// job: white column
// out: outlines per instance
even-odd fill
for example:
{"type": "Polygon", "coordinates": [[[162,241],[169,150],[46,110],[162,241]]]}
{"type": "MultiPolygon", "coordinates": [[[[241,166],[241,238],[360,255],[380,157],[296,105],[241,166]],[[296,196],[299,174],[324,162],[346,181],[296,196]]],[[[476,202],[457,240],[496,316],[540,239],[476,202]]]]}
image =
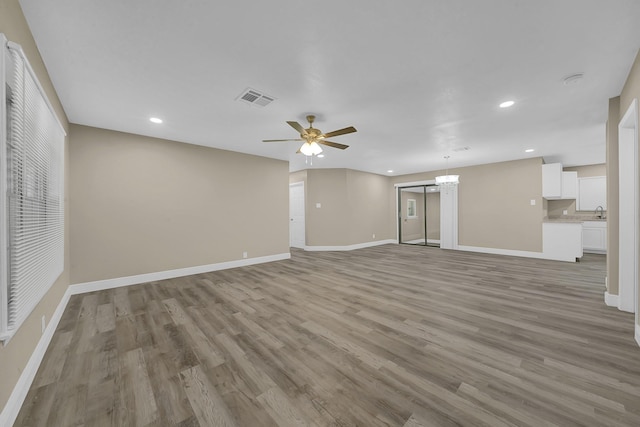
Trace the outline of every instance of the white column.
{"type": "Polygon", "coordinates": [[[458,249],[458,185],[448,187],[441,187],[440,192],[440,247],[444,249],[458,249]]]}

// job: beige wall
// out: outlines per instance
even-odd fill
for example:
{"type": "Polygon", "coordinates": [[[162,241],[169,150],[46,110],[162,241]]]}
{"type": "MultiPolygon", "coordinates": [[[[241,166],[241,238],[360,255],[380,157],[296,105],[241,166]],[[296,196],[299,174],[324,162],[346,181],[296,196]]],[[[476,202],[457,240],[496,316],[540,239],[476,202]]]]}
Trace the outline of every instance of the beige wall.
{"type": "MultiPolygon", "coordinates": [[[[544,216],[542,196],[542,158],[535,158],[452,169],[450,173],[460,175],[459,194],[459,245],[538,252],[542,252],[542,220],[544,216]],[[532,199],[537,203],[533,206],[529,205],[532,199]]],[[[433,179],[444,171],[427,172],[393,177],[392,184],[433,179]]]]}
{"type": "MultiPolygon", "coordinates": [[[[591,218],[595,215],[593,211],[576,211],[576,199],[570,199],[568,200],[548,200],[548,216],[552,217],[557,216],[562,216],[564,210],[567,210],[567,215],[589,218],[591,218]]],[[[576,171],[578,178],[602,176],[607,176],[606,164],[597,164],[595,165],[589,165],[573,167],[567,167],[562,170],[566,171],[576,171]]]]}
{"type": "MultiPolygon", "coordinates": [[[[18,331],[6,345],[0,347],[0,408],[4,408],[9,397],[18,379],[41,336],[41,319],[44,315],[48,322],[59,303],[69,284],[69,249],[68,168],[65,172],[65,265],[64,272],[37,306],[18,331]]],[[[8,39],[21,45],[30,63],[49,99],[59,119],[65,128],[68,129],[68,122],[33,39],[17,0],[1,0],[0,5],[0,30],[8,39]]],[[[68,137],[65,143],[65,164],[68,164],[68,137]]]]}
{"type": "Polygon", "coordinates": [[[350,244],[348,227],[350,222],[351,214],[348,208],[346,173],[346,169],[313,169],[307,171],[307,178],[305,198],[305,205],[306,245],[311,246],[345,246],[350,244]]]}
{"type": "MultiPolygon", "coordinates": [[[[306,243],[310,246],[346,246],[387,239],[395,238],[395,226],[393,226],[393,215],[389,179],[385,176],[345,169],[310,169],[306,171],[305,190],[306,228],[306,243]],[[320,208],[316,207],[319,202],[320,208]]],[[[290,182],[301,182],[305,176],[297,172],[290,175],[290,182]]]]}
{"type": "Polygon", "coordinates": [[[347,170],[347,191],[349,207],[351,214],[349,228],[349,244],[355,244],[388,239],[395,239],[395,228],[393,224],[394,218],[392,211],[395,206],[395,202],[391,203],[390,189],[392,188],[388,177],[380,175],[353,170],[347,170]]]}
{"type": "MultiPolygon", "coordinates": [[[[635,60],[623,89],[620,95],[619,116],[616,126],[627,111],[634,98],[640,100],[640,54],[638,54],[635,60]]],[[[638,292],[638,307],[640,307],[640,292],[638,292]]],[[[612,260],[611,267],[615,262],[617,266],[618,260],[612,260]]],[[[617,177],[618,172],[616,169],[615,173],[617,177]]],[[[615,172],[610,170],[611,174],[615,172]]],[[[612,243],[618,244],[618,241],[612,243]]],[[[638,120],[640,124],[640,117],[638,120]]],[[[638,261],[640,264],[640,257],[638,261]]],[[[617,144],[617,138],[615,142],[617,144]]]]}
{"type": "Polygon", "coordinates": [[[71,236],[71,282],[79,283],[210,264],[241,259],[244,251],[252,258],[289,252],[288,229],[288,162],[153,138],[75,125],[71,125],[70,169],[71,213],[73,220],[71,236]]]}
{"type": "Polygon", "coordinates": [[[578,178],[589,177],[606,176],[606,163],[600,164],[586,165],[582,166],[568,167],[563,168],[564,171],[573,171],[577,172],[578,178]]]}
{"type": "Polygon", "coordinates": [[[289,183],[295,183],[302,182],[306,183],[307,177],[307,172],[308,171],[304,170],[303,171],[299,171],[290,173],[289,178],[289,183]]]}

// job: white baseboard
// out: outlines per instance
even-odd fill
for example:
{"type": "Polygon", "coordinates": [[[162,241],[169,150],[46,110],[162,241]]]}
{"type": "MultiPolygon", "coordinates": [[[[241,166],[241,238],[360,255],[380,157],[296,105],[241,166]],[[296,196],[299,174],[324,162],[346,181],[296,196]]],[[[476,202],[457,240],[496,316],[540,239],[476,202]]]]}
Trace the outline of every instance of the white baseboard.
{"type": "Polygon", "coordinates": [[[231,261],[219,263],[164,271],[124,277],[74,284],[69,287],[72,295],[138,284],[204,273],[270,262],[283,260],[291,257],[290,253],[282,253],[282,254],[231,261]]]}
{"type": "Polygon", "coordinates": [[[571,262],[575,262],[576,258],[554,257],[544,253],[545,252],[538,252],[514,250],[494,248],[467,246],[460,245],[456,248],[459,250],[479,253],[483,253],[501,255],[531,258],[560,261],[571,262]]]}
{"type": "Polygon", "coordinates": [[[605,305],[618,308],[619,302],[619,295],[611,294],[607,291],[605,291],[604,296],[605,305]]]}
{"type": "Polygon", "coordinates": [[[640,346],[640,324],[639,326],[636,322],[635,329],[635,339],[638,345],[640,346]]]}
{"type": "Polygon", "coordinates": [[[357,244],[342,246],[305,246],[304,250],[311,251],[347,251],[359,249],[381,245],[390,244],[397,244],[397,241],[394,239],[389,239],[385,240],[382,240],[357,244]]]}
{"type": "Polygon", "coordinates": [[[84,293],[126,286],[202,273],[289,259],[291,256],[289,252],[273,255],[185,268],[145,274],[76,284],[69,286],[53,314],[46,328],[30,358],[20,376],[4,408],[0,414],[0,426],[12,426],[22,406],[44,356],[64,311],[71,296],[84,293]]]}
{"type": "Polygon", "coordinates": [[[459,245],[457,250],[473,252],[493,254],[502,255],[522,257],[530,258],[547,259],[542,252],[537,252],[514,250],[493,248],[479,247],[459,245]]]}
{"type": "Polygon", "coordinates": [[[68,287],[63,296],[36,346],[18,380],[4,408],[0,414],[0,426],[11,426],[15,421],[29,390],[56,329],[69,300],[71,295],[70,289],[68,287]]]}

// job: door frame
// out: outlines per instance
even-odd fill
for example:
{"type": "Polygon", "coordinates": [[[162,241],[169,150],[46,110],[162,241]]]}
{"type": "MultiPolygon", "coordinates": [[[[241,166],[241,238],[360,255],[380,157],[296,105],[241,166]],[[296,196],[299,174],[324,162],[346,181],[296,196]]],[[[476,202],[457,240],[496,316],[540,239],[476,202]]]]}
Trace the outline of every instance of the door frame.
{"type": "Polygon", "coordinates": [[[639,241],[638,210],[639,187],[638,182],[638,100],[634,99],[618,125],[619,175],[618,174],[619,188],[619,253],[618,308],[624,311],[635,312],[635,320],[636,338],[638,335],[638,266],[640,251],[639,241]]]}
{"type": "MultiPolygon", "coordinates": [[[[457,185],[445,191],[441,188],[440,195],[440,248],[445,249],[458,249],[458,187],[457,185]]],[[[400,243],[400,229],[398,216],[399,208],[399,188],[403,187],[422,186],[428,186],[435,185],[435,180],[425,180],[421,181],[404,182],[394,184],[396,203],[394,209],[394,214],[396,217],[396,241],[400,243]]]]}

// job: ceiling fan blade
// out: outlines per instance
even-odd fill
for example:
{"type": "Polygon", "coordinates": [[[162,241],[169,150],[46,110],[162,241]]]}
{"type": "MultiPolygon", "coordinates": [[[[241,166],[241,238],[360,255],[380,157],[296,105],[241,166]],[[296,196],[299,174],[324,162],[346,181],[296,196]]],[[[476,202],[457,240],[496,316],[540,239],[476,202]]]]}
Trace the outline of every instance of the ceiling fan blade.
{"type": "Polygon", "coordinates": [[[350,146],[325,140],[318,140],[317,143],[335,148],[341,149],[343,150],[349,147],[350,146]]]}
{"type": "Polygon", "coordinates": [[[287,121],[288,124],[296,130],[302,135],[306,135],[307,133],[307,132],[298,122],[292,121],[287,121]]]}
{"type": "Polygon", "coordinates": [[[352,126],[338,130],[326,133],[322,135],[321,136],[325,138],[330,138],[330,137],[342,135],[350,133],[357,132],[357,130],[352,126]]]}
{"type": "Polygon", "coordinates": [[[272,140],[262,140],[262,142],[281,142],[298,141],[305,141],[302,139],[274,139],[272,140]]]}

